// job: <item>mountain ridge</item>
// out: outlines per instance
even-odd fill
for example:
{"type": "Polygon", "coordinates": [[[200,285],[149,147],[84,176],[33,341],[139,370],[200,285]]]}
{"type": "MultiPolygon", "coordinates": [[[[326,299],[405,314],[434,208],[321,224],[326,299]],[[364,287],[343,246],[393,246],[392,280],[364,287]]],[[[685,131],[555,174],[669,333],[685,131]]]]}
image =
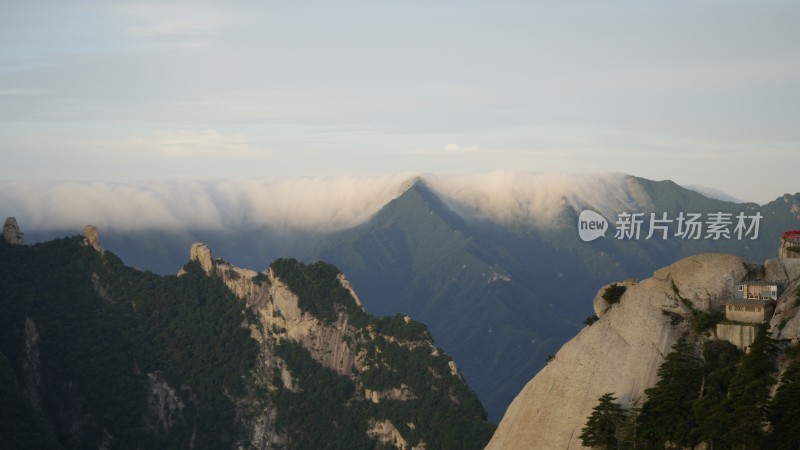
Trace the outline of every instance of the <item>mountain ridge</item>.
{"type": "MultiPolygon", "coordinates": [[[[800,195],[784,195],[764,205],[731,203],[710,199],[669,181],[653,181],[621,174],[588,177],[556,176],[545,177],[499,174],[436,181],[436,176],[403,178],[405,189],[358,226],[336,231],[287,232],[271,228],[208,230],[198,229],[167,233],[156,230],[125,233],[102,229],[106,245],[140,268],[157,260],[162,273],[171,273],[182,264],[186,249],[195,241],[207,242],[221,256],[241,267],[259,267],[276,258],[291,257],[310,263],[319,260],[329,261],[346,272],[367,307],[378,314],[405,314],[427,323],[438,343],[456,359],[464,375],[482,399],[493,420],[499,420],[512,398],[558,347],[577,331],[592,311],[587,301],[598,285],[621,279],[648,277],[652,271],[682,257],[709,252],[733,253],[757,262],[771,256],[780,232],[800,227],[800,195]],[[646,239],[646,227],[639,239],[615,239],[613,230],[594,242],[581,242],[577,230],[578,216],[584,208],[601,212],[613,227],[618,213],[667,213],[672,220],[680,213],[762,214],[759,239],[682,239],[674,236],[675,223],[668,239],[646,239]],[[490,219],[492,211],[503,215],[507,220],[490,219]],[[543,206],[549,207],[544,217],[536,217],[543,206]],[[576,196],[576,192],[588,193],[586,197],[576,196]],[[528,191],[547,187],[536,194],[528,191]],[[553,226],[541,227],[542,220],[553,226]]],[[[41,234],[26,228],[26,238],[36,239],[41,234]]]]}
{"type": "Polygon", "coordinates": [[[239,268],[213,257],[207,245],[195,244],[179,275],[160,276],[126,267],[116,255],[100,247],[98,234],[68,238],[28,246],[0,242],[0,377],[10,381],[11,395],[0,398],[0,411],[18,410],[26,414],[6,418],[0,441],[12,446],[42,438],[36,446],[147,448],[160,447],[225,448],[389,448],[481,448],[495,428],[486,421],[486,411],[461,377],[456,365],[433,341],[427,327],[404,316],[378,318],[367,314],[344,275],[328,263],[306,265],[293,259],[276,260],[263,272],[239,268]],[[36,421],[24,419],[31,410],[36,421]]]}
{"type": "Polygon", "coordinates": [[[507,208],[517,206],[535,207],[533,214],[526,213],[527,218],[541,215],[544,210],[553,205],[549,200],[565,197],[577,207],[593,204],[600,209],[605,199],[626,197],[627,179],[643,179],[633,175],[601,172],[580,174],[505,172],[491,172],[471,175],[404,174],[369,177],[258,179],[172,182],[154,180],[149,182],[73,181],[32,181],[0,182],[0,209],[13,213],[28,230],[58,232],[50,237],[60,236],[63,231],[78,229],[88,221],[108,233],[153,229],[168,231],[195,230],[217,231],[263,227],[278,230],[335,231],[353,227],[364,223],[391,200],[398,197],[411,186],[422,183],[442,198],[456,211],[467,216],[477,213],[497,221],[507,208]]]}

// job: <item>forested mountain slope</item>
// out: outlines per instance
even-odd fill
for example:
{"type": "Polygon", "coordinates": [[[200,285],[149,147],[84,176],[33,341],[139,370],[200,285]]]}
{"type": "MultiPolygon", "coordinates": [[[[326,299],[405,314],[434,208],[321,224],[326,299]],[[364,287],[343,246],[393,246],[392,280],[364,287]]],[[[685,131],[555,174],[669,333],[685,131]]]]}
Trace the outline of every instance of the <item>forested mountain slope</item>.
{"type": "Polygon", "coordinates": [[[95,231],[87,227],[89,239],[78,236],[27,246],[0,241],[0,398],[0,447],[7,448],[387,448],[482,448],[494,431],[479,401],[463,381],[454,363],[433,344],[426,326],[403,316],[377,318],[366,313],[345,278],[335,267],[322,263],[307,265],[289,259],[278,260],[263,272],[239,269],[212,257],[206,245],[194,245],[190,261],[177,276],[163,276],[126,267],[118,257],[100,247],[95,231]]]}

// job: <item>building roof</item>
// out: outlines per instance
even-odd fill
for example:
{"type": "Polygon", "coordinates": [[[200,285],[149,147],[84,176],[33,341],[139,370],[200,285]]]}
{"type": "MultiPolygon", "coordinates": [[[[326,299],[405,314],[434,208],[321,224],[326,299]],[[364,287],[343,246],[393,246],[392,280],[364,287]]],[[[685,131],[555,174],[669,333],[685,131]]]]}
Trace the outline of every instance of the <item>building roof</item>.
{"type": "Polygon", "coordinates": [[[790,231],[785,231],[782,236],[784,240],[792,242],[800,242],[800,230],[788,230],[790,231]]]}

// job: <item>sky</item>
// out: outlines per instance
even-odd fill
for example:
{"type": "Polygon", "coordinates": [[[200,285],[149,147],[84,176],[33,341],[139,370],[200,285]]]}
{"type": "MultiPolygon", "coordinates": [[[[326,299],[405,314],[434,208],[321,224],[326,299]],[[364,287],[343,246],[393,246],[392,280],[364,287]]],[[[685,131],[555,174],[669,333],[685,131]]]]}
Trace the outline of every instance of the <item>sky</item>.
{"type": "Polygon", "coordinates": [[[258,1],[5,1],[0,19],[0,180],[208,180],[310,177],[369,177],[408,173],[467,174],[501,171],[561,173],[617,172],[714,188],[740,199],[762,203],[799,190],[800,131],[800,1],[618,1],[316,1],[294,2],[258,1]]]}

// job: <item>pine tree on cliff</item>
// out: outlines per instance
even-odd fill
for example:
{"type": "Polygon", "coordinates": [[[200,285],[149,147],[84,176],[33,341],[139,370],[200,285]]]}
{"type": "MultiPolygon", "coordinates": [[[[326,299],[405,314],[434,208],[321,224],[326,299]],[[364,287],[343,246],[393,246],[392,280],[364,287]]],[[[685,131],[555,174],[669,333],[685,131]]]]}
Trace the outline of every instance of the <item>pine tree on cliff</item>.
{"type": "Polygon", "coordinates": [[[745,355],[729,387],[729,398],[731,409],[728,438],[730,444],[744,448],[763,448],[765,437],[764,427],[768,419],[768,408],[770,400],[770,388],[776,381],[772,375],[775,371],[774,358],[778,351],[776,343],[769,335],[765,324],[760,327],[748,354],[745,355]]]}
{"type": "Polygon", "coordinates": [[[704,442],[711,448],[721,448],[725,441],[729,428],[730,403],[728,399],[728,389],[737,367],[741,359],[742,352],[736,347],[726,341],[706,341],[704,348],[704,379],[700,397],[694,402],[693,411],[697,425],[696,434],[697,439],[704,442]]]}
{"type": "Polygon", "coordinates": [[[772,447],[778,450],[796,450],[800,445],[800,408],[800,361],[795,360],[790,365],[781,378],[781,385],[777,390],[776,394],[770,406],[770,416],[773,427],[772,437],[772,447]]]}
{"type": "Polygon", "coordinates": [[[664,445],[668,443],[682,447],[693,447],[697,442],[692,430],[696,427],[694,416],[691,412],[694,401],[699,397],[703,373],[702,360],[695,355],[693,347],[688,343],[685,337],[681,337],[673,346],[658,371],[659,380],[655,386],[644,391],[648,398],[642,409],[642,430],[641,434],[646,441],[655,445],[664,445]]]}
{"type": "Polygon", "coordinates": [[[593,408],[593,411],[587,419],[586,426],[582,429],[582,433],[579,437],[582,441],[583,445],[589,447],[602,447],[606,449],[616,449],[619,445],[618,432],[626,418],[626,413],[612,393],[607,393],[600,397],[598,405],[593,408]]]}

